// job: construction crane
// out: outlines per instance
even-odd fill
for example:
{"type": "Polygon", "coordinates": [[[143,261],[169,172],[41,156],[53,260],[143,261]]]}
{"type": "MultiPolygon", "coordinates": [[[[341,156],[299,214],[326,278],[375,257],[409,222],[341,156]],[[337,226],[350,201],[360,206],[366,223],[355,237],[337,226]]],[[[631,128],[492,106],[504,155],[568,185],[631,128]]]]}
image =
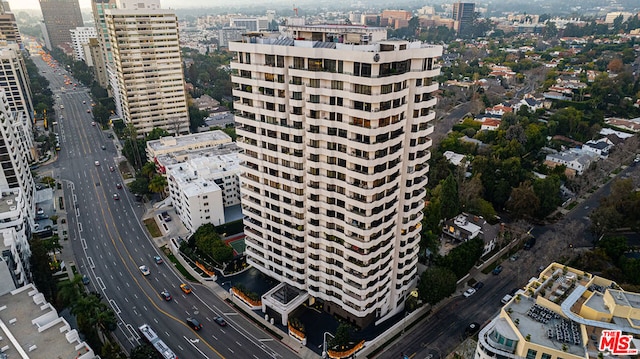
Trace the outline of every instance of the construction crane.
{"type": "Polygon", "coordinates": [[[293,8],[293,10],[296,17],[298,17],[298,9],[295,5],[294,3],[293,8]]]}

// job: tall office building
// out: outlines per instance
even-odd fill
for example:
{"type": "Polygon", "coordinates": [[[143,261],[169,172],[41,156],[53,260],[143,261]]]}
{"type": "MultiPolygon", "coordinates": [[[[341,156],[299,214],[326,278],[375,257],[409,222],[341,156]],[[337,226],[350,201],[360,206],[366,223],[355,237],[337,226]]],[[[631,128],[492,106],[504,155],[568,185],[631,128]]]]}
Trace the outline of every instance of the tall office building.
{"type": "MultiPolygon", "coordinates": [[[[403,308],[405,298],[416,285],[418,253],[429,159],[438,84],[434,79],[440,72],[434,61],[442,54],[442,47],[400,40],[375,39],[386,34],[385,29],[334,25],[330,26],[290,26],[287,31],[296,36],[276,38],[246,35],[241,42],[229,42],[229,48],[237,54],[232,64],[238,143],[243,150],[242,199],[248,261],[259,270],[295,289],[310,302],[322,301],[327,312],[337,314],[360,326],[388,318],[403,308]]],[[[286,318],[289,309],[281,310],[286,304],[278,303],[271,307],[286,318]]]]}
{"type": "Polygon", "coordinates": [[[6,40],[10,44],[17,44],[22,47],[21,37],[19,32],[14,14],[10,10],[9,6],[7,2],[2,2],[0,5],[0,40],[6,40]]]}
{"type": "Polygon", "coordinates": [[[27,160],[32,161],[37,158],[33,141],[33,127],[34,109],[31,96],[30,84],[22,52],[17,44],[14,44],[0,47],[0,87],[5,93],[9,112],[15,112],[17,120],[23,128],[21,132],[22,134],[19,138],[23,142],[23,146],[26,150],[27,160]]]}
{"type": "Polygon", "coordinates": [[[105,9],[105,19],[108,30],[108,35],[113,55],[113,67],[117,76],[117,96],[121,106],[122,116],[126,124],[133,124],[139,135],[145,135],[155,128],[162,128],[171,133],[189,133],[189,121],[178,33],[177,16],[173,10],[160,9],[159,0],[127,0],[117,2],[117,9],[105,9]]]}
{"type": "Polygon", "coordinates": [[[71,36],[69,30],[84,26],[78,0],[40,0],[40,5],[46,29],[51,46],[54,48],[63,43],[71,43],[71,36]]]}
{"type": "Polygon", "coordinates": [[[475,3],[456,2],[453,5],[452,17],[454,21],[454,29],[459,33],[464,33],[465,27],[473,23],[474,16],[475,12],[475,3]]]}

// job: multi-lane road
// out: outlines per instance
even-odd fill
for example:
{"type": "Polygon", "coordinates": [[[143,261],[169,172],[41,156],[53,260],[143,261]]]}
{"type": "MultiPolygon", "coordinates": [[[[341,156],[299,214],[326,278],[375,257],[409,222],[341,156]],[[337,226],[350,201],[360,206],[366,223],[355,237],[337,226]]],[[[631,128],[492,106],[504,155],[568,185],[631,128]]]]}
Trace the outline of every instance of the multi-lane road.
{"type": "Polygon", "coordinates": [[[161,254],[147,235],[140,222],[141,210],[126,189],[118,189],[116,185],[123,182],[115,160],[118,155],[114,142],[105,135],[98,125],[92,125],[91,100],[87,89],[79,85],[75,88],[64,83],[64,69],[51,67],[37,55],[32,58],[49,83],[57,99],[58,124],[56,129],[59,134],[61,147],[57,160],[53,164],[41,167],[38,171],[51,173],[53,177],[63,183],[70,238],[78,269],[90,278],[89,289],[101,294],[117,314],[118,326],[115,334],[127,352],[142,342],[137,328],[147,322],[180,358],[297,358],[296,354],[277,340],[257,328],[243,316],[239,314],[204,286],[194,285],[192,294],[184,294],[178,286],[183,282],[170,263],[156,264],[152,257],[161,254]],[[191,329],[185,321],[187,317],[193,317],[203,323],[203,328],[197,332],[191,329]],[[220,315],[230,324],[225,327],[218,326],[212,319],[220,315]],[[143,264],[150,268],[150,275],[144,277],[138,268],[143,264]],[[167,289],[174,298],[165,302],[160,293],[167,289]],[[116,192],[119,199],[113,199],[116,192]]]}

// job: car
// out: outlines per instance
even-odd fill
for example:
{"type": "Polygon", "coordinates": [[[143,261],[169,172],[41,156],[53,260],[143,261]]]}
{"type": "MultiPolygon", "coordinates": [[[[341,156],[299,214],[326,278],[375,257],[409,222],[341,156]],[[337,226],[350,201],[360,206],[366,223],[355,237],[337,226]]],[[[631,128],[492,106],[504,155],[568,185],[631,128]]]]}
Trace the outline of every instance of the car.
{"type": "Polygon", "coordinates": [[[519,259],[519,254],[515,253],[517,254],[515,254],[510,257],[510,261],[517,261],[515,260],[519,259]]]}
{"type": "Polygon", "coordinates": [[[112,166],[109,167],[110,172],[114,172],[115,168],[112,166]]]}
{"type": "Polygon", "coordinates": [[[163,259],[159,256],[155,256],[153,257],[156,264],[161,264],[163,263],[163,259]]]}
{"type": "Polygon", "coordinates": [[[139,265],[139,269],[144,276],[148,276],[150,273],[150,272],[149,268],[145,265],[141,265],[140,267],[139,265]]]}
{"type": "Polygon", "coordinates": [[[37,215],[43,215],[44,213],[44,212],[43,208],[37,208],[37,215]]]}
{"type": "Polygon", "coordinates": [[[82,101],[83,104],[86,104],[86,101],[82,101]]]}
{"type": "Polygon", "coordinates": [[[492,274],[497,275],[501,273],[503,269],[504,268],[500,265],[496,266],[492,271],[492,274]]]}
{"type": "Polygon", "coordinates": [[[506,294],[501,300],[501,303],[505,305],[514,297],[510,294],[506,294]]]}
{"type": "Polygon", "coordinates": [[[101,149],[104,150],[106,150],[106,146],[105,145],[101,145],[101,149]]]}
{"type": "Polygon", "coordinates": [[[113,194],[113,198],[114,200],[118,200],[120,199],[118,194],[116,193],[113,194]]]}
{"type": "Polygon", "coordinates": [[[88,113],[91,113],[91,110],[89,109],[88,108],[86,112],[88,113]]]}
{"type": "Polygon", "coordinates": [[[480,324],[476,322],[471,322],[465,329],[465,336],[470,336],[475,334],[480,328],[480,324]]]}
{"type": "Polygon", "coordinates": [[[180,289],[186,294],[190,294],[192,291],[191,287],[187,284],[183,283],[180,285],[180,289]]]}
{"type": "Polygon", "coordinates": [[[91,126],[96,126],[96,123],[94,122],[90,123],[93,125],[91,126]]]}
{"type": "Polygon", "coordinates": [[[530,237],[526,242],[523,247],[525,250],[529,250],[530,249],[534,246],[536,242],[536,238],[534,237],[530,237]]]}
{"type": "Polygon", "coordinates": [[[122,189],[122,184],[121,183],[117,183],[116,186],[117,189],[122,189]]]}
{"type": "Polygon", "coordinates": [[[201,323],[197,320],[194,318],[190,318],[190,317],[186,319],[187,324],[193,329],[196,331],[199,331],[203,327],[201,323]]]}
{"type": "Polygon", "coordinates": [[[170,301],[172,298],[170,294],[167,290],[165,290],[160,293],[164,300],[166,301],[170,301]]]}
{"type": "Polygon", "coordinates": [[[472,288],[468,288],[463,294],[464,297],[469,297],[473,295],[474,293],[475,295],[476,289],[472,288]]]}
{"type": "Polygon", "coordinates": [[[95,166],[100,166],[100,165],[99,161],[96,161],[94,162],[95,166]]]}
{"type": "Polygon", "coordinates": [[[221,327],[227,326],[227,322],[221,317],[218,316],[213,319],[218,325],[223,326],[221,327]]]}
{"type": "Polygon", "coordinates": [[[88,276],[87,275],[83,275],[82,278],[82,282],[84,285],[88,285],[90,282],[90,280],[88,276]]]}
{"type": "Polygon", "coordinates": [[[476,282],[473,286],[473,288],[477,290],[483,287],[484,285],[484,283],[480,281],[476,282]]]}

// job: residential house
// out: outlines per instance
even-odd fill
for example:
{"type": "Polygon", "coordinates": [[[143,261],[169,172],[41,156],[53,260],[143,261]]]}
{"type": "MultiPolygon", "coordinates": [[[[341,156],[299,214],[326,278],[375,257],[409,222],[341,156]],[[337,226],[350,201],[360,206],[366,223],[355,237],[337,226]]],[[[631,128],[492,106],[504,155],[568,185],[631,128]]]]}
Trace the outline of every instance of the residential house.
{"type": "Polygon", "coordinates": [[[497,131],[500,126],[501,122],[502,121],[498,119],[488,118],[482,122],[481,130],[492,131],[497,131]]]}
{"type": "Polygon", "coordinates": [[[583,150],[595,153],[603,159],[607,158],[609,153],[613,147],[613,143],[606,137],[596,140],[590,140],[586,142],[582,148],[583,150]]]}
{"type": "Polygon", "coordinates": [[[442,231],[444,235],[451,238],[456,241],[465,242],[474,239],[478,237],[484,240],[484,244],[483,255],[489,253],[495,248],[499,226],[490,224],[481,216],[466,213],[462,213],[454,218],[446,221],[442,231]]]}
{"type": "Polygon", "coordinates": [[[564,173],[569,177],[573,177],[576,175],[582,175],[587,168],[596,160],[597,156],[595,153],[588,151],[583,151],[579,149],[569,149],[571,150],[547,155],[544,162],[546,166],[553,168],[559,165],[565,165],[567,169],[564,173]]]}

